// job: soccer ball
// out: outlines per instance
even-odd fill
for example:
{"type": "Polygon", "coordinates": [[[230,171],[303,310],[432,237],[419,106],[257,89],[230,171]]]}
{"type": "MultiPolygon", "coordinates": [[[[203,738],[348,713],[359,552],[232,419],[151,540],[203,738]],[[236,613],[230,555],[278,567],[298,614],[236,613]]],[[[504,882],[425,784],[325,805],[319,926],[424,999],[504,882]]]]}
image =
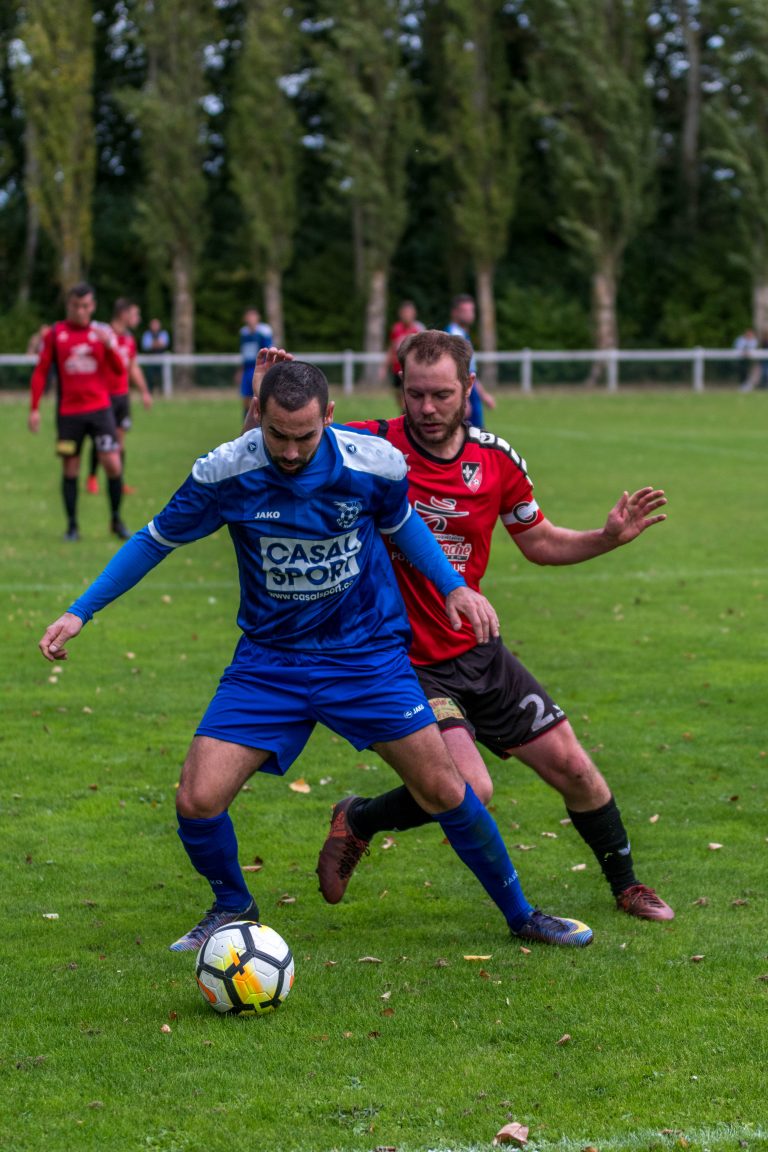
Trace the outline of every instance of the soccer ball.
{"type": "Polygon", "coordinates": [[[196,966],[196,980],[203,996],[218,1013],[261,1015],[274,1010],[285,1000],[293,984],[294,964],[291,949],[279,934],[267,926],[254,921],[235,921],[221,928],[210,936],[199,951],[196,966]]]}

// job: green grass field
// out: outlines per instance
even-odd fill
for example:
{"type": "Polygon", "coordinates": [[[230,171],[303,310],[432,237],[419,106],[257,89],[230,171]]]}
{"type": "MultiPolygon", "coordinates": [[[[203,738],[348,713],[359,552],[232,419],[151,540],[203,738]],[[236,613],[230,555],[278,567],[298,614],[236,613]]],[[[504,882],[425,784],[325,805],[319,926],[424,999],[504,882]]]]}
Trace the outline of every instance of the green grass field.
{"type": "MultiPolygon", "coordinates": [[[[323,905],[313,872],[332,801],[347,793],[380,791],[395,779],[384,765],[319,729],[288,779],[257,778],[233,808],[243,863],[264,859],[252,882],[264,919],[287,938],[296,956],[296,985],[281,1012],[263,1020],[218,1019],[195,989],[192,958],[166,949],[209,903],[206,885],[189,868],[175,833],[174,787],[191,733],[235,644],[236,582],[231,546],[224,533],[175,555],[86,629],[58,674],[36,652],[38,636],[112,555],[105,497],[82,496],[82,543],[65,546],[49,403],[40,438],[27,435],[23,403],[3,403],[0,462],[2,492],[3,718],[0,749],[4,898],[0,1145],[7,1150],[342,1152],[488,1149],[497,1130],[511,1118],[529,1126],[532,1149],[768,1149],[768,978],[766,665],[768,626],[766,531],[768,396],[651,394],[504,397],[491,424],[527,457],[540,503],[552,520],[574,527],[598,527],[621,490],[650,482],[667,488],[670,519],[621,552],[579,568],[542,571],[528,566],[501,531],[485,589],[500,611],[507,642],[549,687],[608,776],[630,829],[638,872],[678,910],[671,925],[641,923],[617,912],[591,855],[563,818],[560,799],[516,762],[495,763],[495,816],[516,860],[528,897],[554,912],[576,915],[594,927],[596,943],[582,953],[535,947],[527,954],[509,940],[500,917],[433,827],[373,846],[338,908],[323,905]],[[306,795],[288,789],[302,775],[312,788],[306,795]]],[[[127,521],[142,526],[183,479],[197,455],[237,433],[237,401],[214,398],[158,403],[149,416],[139,411],[129,442],[127,521]]],[[[391,413],[391,398],[383,396],[339,403],[339,418],[391,413]]]]}

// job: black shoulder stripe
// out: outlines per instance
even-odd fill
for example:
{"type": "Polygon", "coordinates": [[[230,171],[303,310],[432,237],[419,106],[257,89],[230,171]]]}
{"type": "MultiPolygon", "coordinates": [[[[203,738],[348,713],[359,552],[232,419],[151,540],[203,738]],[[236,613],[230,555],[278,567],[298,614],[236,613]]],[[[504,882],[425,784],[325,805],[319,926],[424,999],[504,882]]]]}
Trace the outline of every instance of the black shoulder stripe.
{"type": "Polygon", "coordinates": [[[474,427],[470,427],[468,433],[468,441],[478,444],[482,448],[494,449],[503,452],[515,465],[522,474],[528,477],[527,463],[505,439],[487,431],[474,427]]]}
{"type": "Polygon", "coordinates": [[[386,438],[389,426],[389,421],[385,419],[379,419],[378,422],[378,427],[376,431],[375,435],[382,438],[386,438]]]}

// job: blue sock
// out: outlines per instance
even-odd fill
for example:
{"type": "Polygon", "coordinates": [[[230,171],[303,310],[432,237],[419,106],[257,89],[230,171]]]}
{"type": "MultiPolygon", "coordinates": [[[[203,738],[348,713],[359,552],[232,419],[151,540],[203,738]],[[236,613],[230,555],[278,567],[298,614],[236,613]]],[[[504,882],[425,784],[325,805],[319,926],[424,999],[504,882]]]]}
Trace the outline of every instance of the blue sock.
{"type": "Polygon", "coordinates": [[[460,859],[468,866],[500,909],[512,931],[518,930],[529,920],[533,910],[525,898],[519,879],[494,820],[467,783],[464,799],[457,808],[434,816],[460,859]]]}
{"type": "Polygon", "coordinates": [[[239,864],[237,840],[230,814],[226,811],[214,818],[187,818],[177,813],[179,826],[178,833],[193,866],[211,885],[217,908],[229,911],[242,911],[251,903],[252,897],[239,864]]]}

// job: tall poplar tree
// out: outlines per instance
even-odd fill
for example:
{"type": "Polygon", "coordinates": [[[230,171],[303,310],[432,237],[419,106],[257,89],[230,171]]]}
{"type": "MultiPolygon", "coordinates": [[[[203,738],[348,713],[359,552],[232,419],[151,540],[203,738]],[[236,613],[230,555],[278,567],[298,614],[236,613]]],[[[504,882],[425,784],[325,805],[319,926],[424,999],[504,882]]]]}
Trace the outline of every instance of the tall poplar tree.
{"type": "Polygon", "coordinates": [[[17,54],[17,86],[26,120],[25,190],[28,203],[32,245],[38,222],[52,243],[57,256],[57,279],[63,291],[81,278],[91,253],[92,231],[92,202],[95,174],[95,156],[92,85],[94,70],[92,4],[86,0],[72,0],[63,6],[55,0],[26,0],[20,26],[21,47],[17,54]]]}
{"type": "Polygon", "coordinates": [[[647,217],[649,180],[654,164],[650,94],[645,82],[644,60],[646,0],[531,0],[537,45],[531,60],[531,84],[543,147],[547,149],[557,209],[554,225],[576,254],[591,277],[595,347],[604,350],[618,347],[619,338],[616,303],[623,253],[647,217]]]}
{"type": "Polygon", "coordinates": [[[739,254],[751,277],[753,305],[753,325],[763,338],[768,338],[768,10],[762,0],[743,0],[739,5],[720,3],[716,9],[722,18],[718,25],[723,42],[720,52],[719,92],[708,104],[705,111],[706,154],[722,194],[728,197],[732,210],[731,252],[739,254]]]}
{"type": "Polygon", "coordinates": [[[327,108],[326,147],[331,163],[336,194],[348,202],[356,255],[356,272],[366,299],[364,343],[365,352],[376,353],[384,349],[388,290],[391,262],[407,221],[406,164],[417,133],[417,110],[401,49],[401,4],[396,0],[326,0],[321,9],[328,22],[317,47],[318,83],[327,108]]]}
{"type": "Polygon", "coordinates": [[[242,47],[236,70],[228,141],[233,186],[243,209],[245,229],[250,241],[253,263],[258,276],[263,279],[265,310],[278,345],[285,342],[282,283],[283,274],[291,260],[297,221],[297,172],[300,162],[301,130],[294,107],[280,80],[298,70],[298,39],[292,11],[286,9],[283,0],[256,0],[249,6],[242,47]]]}
{"type": "MultiPolygon", "coordinates": [[[[480,348],[492,353],[497,347],[494,283],[496,263],[506,253],[509,225],[515,208],[519,171],[520,130],[523,104],[508,67],[505,52],[502,6],[492,0],[448,0],[441,4],[443,74],[450,88],[442,102],[445,119],[442,130],[451,171],[452,213],[461,244],[471,258],[474,270],[479,316],[480,348]]],[[[483,369],[483,380],[493,383],[496,373],[494,364],[483,369]]]]}
{"type": "Polygon", "coordinates": [[[205,48],[216,39],[215,11],[206,0],[143,0],[135,12],[147,53],[147,79],[141,90],[123,92],[123,104],[134,117],[140,134],[145,178],[137,206],[136,229],[149,258],[171,288],[173,303],[173,351],[184,354],[194,352],[195,286],[206,230],[206,184],[203,170],[206,118],[202,103],[207,91],[205,77],[205,48]]]}

